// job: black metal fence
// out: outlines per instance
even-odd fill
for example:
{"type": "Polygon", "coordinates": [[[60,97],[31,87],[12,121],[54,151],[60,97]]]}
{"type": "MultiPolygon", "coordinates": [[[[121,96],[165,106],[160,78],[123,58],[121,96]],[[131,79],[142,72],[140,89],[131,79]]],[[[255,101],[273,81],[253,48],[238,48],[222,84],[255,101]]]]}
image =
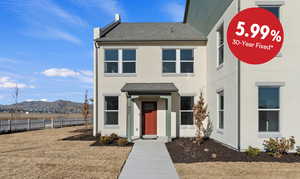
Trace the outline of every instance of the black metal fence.
{"type": "MultiPolygon", "coordinates": [[[[21,120],[0,120],[0,134],[5,133],[9,133],[25,131],[36,130],[44,129],[49,128],[60,128],[70,126],[86,125],[86,121],[83,119],[34,119],[29,119],[25,120],[23,119],[21,120]]],[[[88,124],[92,124],[92,119],[88,119],[88,124]]]]}

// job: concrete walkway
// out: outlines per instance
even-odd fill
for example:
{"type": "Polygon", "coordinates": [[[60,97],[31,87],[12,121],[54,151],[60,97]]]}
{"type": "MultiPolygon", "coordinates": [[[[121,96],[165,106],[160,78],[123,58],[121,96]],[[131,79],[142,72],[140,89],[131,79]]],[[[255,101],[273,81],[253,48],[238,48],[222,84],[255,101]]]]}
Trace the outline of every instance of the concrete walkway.
{"type": "Polygon", "coordinates": [[[166,147],[164,143],[159,141],[151,140],[142,140],[136,142],[131,152],[119,177],[119,179],[179,179],[178,175],[170,157],[166,147]]]}

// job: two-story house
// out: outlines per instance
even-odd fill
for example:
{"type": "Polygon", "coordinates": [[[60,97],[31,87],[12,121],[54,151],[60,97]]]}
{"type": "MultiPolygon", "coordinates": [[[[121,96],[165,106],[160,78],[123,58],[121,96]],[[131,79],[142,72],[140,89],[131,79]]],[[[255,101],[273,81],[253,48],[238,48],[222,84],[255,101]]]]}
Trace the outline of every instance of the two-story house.
{"type": "Polygon", "coordinates": [[[213,123],[213,132],[211,137],[235,149],[245,150],[249,145],[262,148],[263,140],[272,137],[284,137],[295,136],[296,142],[300,145],[300,131],[297,127],[300,123],[297,117],[297,103],[300,98],[297,76],[300,72],[297,59],[299,46],[296,31],[300,25],[295,21],[296,11],[300,6],[300,1],[250,0],[187,0],[186,5],[185,17],[182,23],[124,23],[117,14],[114,22],[103,28],[94,28],[94,82],[95,86],[94,123],[94,136],[98,133],[105,135],[116,133],[131,140],[142,138],[156,138],[166,140],[177,137],[195,137],[195,130],[192,107],[196,102],[201,92],[204,94],[210,114],[209,118],[213,123]],[[285,40],[283,49],[273,61],[262,65],[251,65],[240,62],[231,53],[226,42],[226,31],[232,17],[240,11],[250,7],[261,7],[270,11],[279,18],[285,29],[285,40]]]}

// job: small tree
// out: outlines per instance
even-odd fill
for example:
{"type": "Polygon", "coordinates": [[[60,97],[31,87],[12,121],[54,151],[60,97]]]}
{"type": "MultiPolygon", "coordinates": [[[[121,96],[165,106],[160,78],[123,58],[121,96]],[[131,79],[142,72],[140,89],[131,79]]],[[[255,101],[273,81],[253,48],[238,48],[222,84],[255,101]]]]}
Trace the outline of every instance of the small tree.
{"type": "Polygon", "coordinates": [[[14,105],[12,109],[11,110],[11,119],[15,119],[16,120],[17,118],[18,106],[19,90],[18,84],[16,82],[16,85],[13,91],[13,92],[12,96],[14,101],[14,105]]]}
{"type": "Polygon", "coordinates": [[[208,117],[209,113],[207,111],[207,104],[206,106],[204,99],[203,94],[201,91],[198,103],[195,105],[194,105],[193,109],[194,113],[196,129],[196,141],[197,143],[201,143],[203,141],[204,135],[206,129],[204,127],[204,122],[207,117],[208,117]]]}
{"type": "Polygon", "coordinates": [[[85,97],[83,105],[83,109],[82,111],[83,115],[86,125],[86,127],[88,127],[88,123],[89,109],[89,103],[88,96],[88,92],[86,89],[85,93],[85,97]]]}

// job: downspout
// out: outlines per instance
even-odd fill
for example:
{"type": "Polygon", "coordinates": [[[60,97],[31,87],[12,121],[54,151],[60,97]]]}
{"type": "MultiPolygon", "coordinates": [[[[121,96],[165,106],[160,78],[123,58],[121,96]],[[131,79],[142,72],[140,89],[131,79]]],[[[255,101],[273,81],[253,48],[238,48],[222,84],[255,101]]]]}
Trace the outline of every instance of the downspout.
{"type": "MultiPolygon", "coordinates": [[[[236,60],[238,61],[237,66],[237,74],[238,72],[237,79],[237,84],[238,82],[237,86],[238,88],[237,90],[238,94],[237,99],[238,97],[237,101],[238,109],[237,108],[238,112],[237,116],[238,118],[237,124],[238,126],[238,142],[237,140],[238,147],[238,151],[241,151],[241,118],[240,120],[241,116],[240,108],[241,102],[241,98],[240,100],[241,92],[241,83],[240,85],[241,79],[240,74],[241,69],[241,65],[240,60],[236,60]]],[[[238,0],[238,8],[237,6],[238,14],[241,10],[241,0],[238,0]]]]}
{"type": "Polygon", "coordinates": [[[94,114],[94,128],[93,135],[96,136],[98,132],[98,114],[98,47],[97,42],[94,42],[94,108],[93,106],[94,114]]]}

